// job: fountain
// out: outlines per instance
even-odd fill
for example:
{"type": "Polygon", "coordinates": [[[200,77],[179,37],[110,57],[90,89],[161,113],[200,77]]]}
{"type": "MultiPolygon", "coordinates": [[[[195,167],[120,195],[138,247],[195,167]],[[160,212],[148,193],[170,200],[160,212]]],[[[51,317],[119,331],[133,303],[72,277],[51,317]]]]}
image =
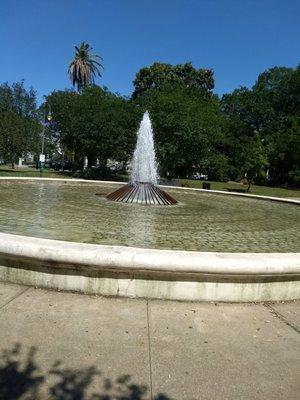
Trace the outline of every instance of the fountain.
{"type": "Polygon", "coordinates": [[[136,148],[133,157],[130,183],[120,188],[122,182],[85,181],[78,179],[0,177],[0,281],[101,295],[198,301],[227,301],[232,302],[292,300],[300,298],[300,232],[298,227],[300,222],[300,201],[247,194],[179,187],[170,189],[171,194],[176,193],[178,207],[144,207],[123,205],[94,194],[97,188],[110,199],[121,202],[151,205],[176,204],[176,200],[158,187],[158,178],[151,123],[148,113],[145,113],[138,131],[136,148]]]}
{"type": "Polygon", "coordinates": [[[130,182],[126,185],[111,193],[106,197],[110,200],[128,203],[136,203],[146,205],[170,205],[178,203],[174,198],[157,186],[158,179],[157,164],[154,147],[153,132],[151,121],[148,112],[145,112],[137,134],[137,141],[132,162],[132,170],[130,178],[130,182]]]}

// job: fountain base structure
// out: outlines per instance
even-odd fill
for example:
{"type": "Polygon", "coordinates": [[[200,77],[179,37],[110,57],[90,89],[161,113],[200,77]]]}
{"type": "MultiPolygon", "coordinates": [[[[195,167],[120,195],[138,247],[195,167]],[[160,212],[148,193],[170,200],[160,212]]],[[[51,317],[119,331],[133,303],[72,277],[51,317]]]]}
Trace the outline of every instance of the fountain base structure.
{"type": "Polygon", "coordinates": [[[146,182],[133,182],[126,185],[107,195],[107,199],[119,202],[130,203],[136,203],[146,205],[172,205],[177,204],[177,200],[176,200],[170,195],[152,183],[146,182]]]}
{"type": "Polygon", "coordinates": [[[175,199],[157,186],[158,178],[157,163],[155,153],[153,135],[153,131],[149,113],[145,112],[138,131],[137,134],[137,141],[131,165],[130,183],[120,188],[107,196],[107,199],[119,202],[128,203],[135,203],[145,205],[172,205],[178,203],[175,199]]]}

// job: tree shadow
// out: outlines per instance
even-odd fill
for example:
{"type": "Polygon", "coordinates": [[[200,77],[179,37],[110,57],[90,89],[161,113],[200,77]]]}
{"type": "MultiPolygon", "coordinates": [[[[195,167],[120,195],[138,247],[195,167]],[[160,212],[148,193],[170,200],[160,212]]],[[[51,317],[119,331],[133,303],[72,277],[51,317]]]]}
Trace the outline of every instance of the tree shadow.
{"type": "MultiPolygon", "coordinates": [[[[79,369],[75,369],[64,367],[62,361],[57,361],[48,369],[46,373],[42,373],[35,359],[37,351],[36,347],[31,347],[26,353],[22,351],[21,346],[18,342],[11,349],[3,350],[0,356],[0,400],[37,400],[41,399],[56,400],[144,400],[149,399],[149,388],[145,385],[137,384],[130,375],[126,374],[120,376],[114,380],[102,377],[101,372],[94,366],[79,369]],[[91,392],[96,379],[102,380],[98,382],[101,389],[94,393],[91,392]],[[47,395],[41,394],[42,388],[44,394],[47,389],[47,395]]],[[[161,393],[153,397],[153,400],[173,400],[166,395],[161,393]]]]}
{"type": "Polygon", "coordinates": [[[37,348],[31,347],[28,352],[25,360],[22,364],[18,359],[21,355],[21,344],[15,344],[13,348],[8,350],[4,350],[0,356],[0,400],[18,400],[26,393],[26,398],[31,399],[37,398],[39,387],[45,379],[42,375],[36,375],[39,369],[34,360],[36,349],[37,348]]]}
{"type": "Polygon", "coordinates": [[[92,366],[85,369],[76,369],[64,368],[61,362],[57,361],[52,367],[49,371],[49,375],[56,376],[58,379],[56,383],[49,387],[49,394],[51,399],[60,400],[78,400],[85,399],[85,393],[86,389],[90,386],[95,376],[100,375],[100,371],[97,371],[96,367],[92,366]]]}

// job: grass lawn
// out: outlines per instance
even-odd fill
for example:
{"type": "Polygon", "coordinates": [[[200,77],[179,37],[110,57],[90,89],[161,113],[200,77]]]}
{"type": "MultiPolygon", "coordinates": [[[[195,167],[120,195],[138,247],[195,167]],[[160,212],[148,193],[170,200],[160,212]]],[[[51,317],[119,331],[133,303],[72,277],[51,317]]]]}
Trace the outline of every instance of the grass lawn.
{"type": "MultiPolygon", "coordinates": [[[[296,198],[300,198],[300,189],[290,189],[267,187],[268,186],[251,185],[249,193],[252,194],[270,196],[275,197],[296,198]]],[[[237,191],[237,192],[245,190],[246,191],[248,185],[244,185],[239,183],[229,182],[231,183],[223,182],[208,181],[211,185],[211,190],[230,191],[237,191]]],[[[197,188],[202,188],[203,181],[186,179],[181,179],[182,185],[186,187],[197,188]]]]}
{"type": "MultiPolygon", "coordinates": [[[[10,166],[6,165],[1,165],[0,168],[0,177],[4,176],[7,177],[40,177],[40,171],[35,168],[31,167],[18,167],[16,166],[14,170],[10,166]]],[[[42,173],[42,177],[49,178],[71,178],[70,173],[44,169],[42,173]]]]}
{"type": "MultiPolygon", "coordinates": [[[[293,189],[275,188],[264,186],[255,185],[251,185],[249,194],[253,194],[277,197],[296,198],[300,198],[300,189],[293,189]]],[[[0,176],[15,177],[40,177],[40,171],[34,168],[26,167],[16,167],[13,169],[9,166],[3,164],[0,168],[0,176]]],[[[235,191],[242,191],[247,189],[247,185],[231,182],[229,183],[225,182],[221,182],[209,181],[212,190],[217,190],[226,191],[230,190],[235,191]]],[[[50,178],[61,178],[65,179],[72,178],[71,173],[67,172],[62,172],[44,169],[41,177],[50,178]]],[[[203,181],[186,179],[181,179],[181,182],[184,187],[197,188],[202,188],[203,181]]]]}

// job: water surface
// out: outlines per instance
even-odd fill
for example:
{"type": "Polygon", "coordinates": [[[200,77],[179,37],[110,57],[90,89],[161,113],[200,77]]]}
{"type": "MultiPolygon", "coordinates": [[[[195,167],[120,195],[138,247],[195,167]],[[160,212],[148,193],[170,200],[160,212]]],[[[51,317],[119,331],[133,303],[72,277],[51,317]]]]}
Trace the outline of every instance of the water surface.
{"type": "Polygon", "coordinates": [[[111,202],[105,199],[105,194],[116,189],[116,185],[67,182],[31,181],[1,181],[0,186],[0,231],[5,232],[45,238],[90,243],[132,246],[149,248],[195,250],[200,251],[250,252],[300,252],[300,206],[245,198],[172,189],[168,191],[181,203],[175,206],[144,206],[111,202]]]}

